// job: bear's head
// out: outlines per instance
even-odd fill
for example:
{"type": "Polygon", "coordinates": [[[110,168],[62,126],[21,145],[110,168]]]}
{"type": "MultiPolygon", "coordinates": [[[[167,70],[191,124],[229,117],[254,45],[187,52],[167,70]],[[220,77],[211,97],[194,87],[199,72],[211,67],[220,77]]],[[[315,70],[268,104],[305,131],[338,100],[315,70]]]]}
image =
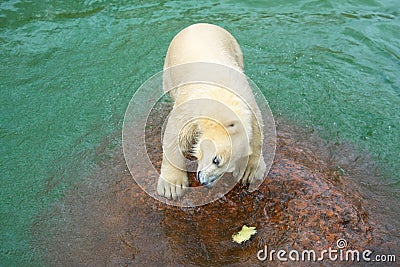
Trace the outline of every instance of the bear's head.
{"type": "Polygon", "coordinates": [[[182,151],[190,154],[196,158],[198,163],[197,174],[198,181],[204,186],[211,187],[227,172],[233,172],[239,164],[247,164],[248,157],[252,152],[250,143],[252,138],[252,118],[253,114],[244,101],[235,96],[231,95],[223,100],[217,100],[213,99],[201,104],[202,110],[201,114],[193,118],[184,125],[179,133],[179,143],[182,151]]]}

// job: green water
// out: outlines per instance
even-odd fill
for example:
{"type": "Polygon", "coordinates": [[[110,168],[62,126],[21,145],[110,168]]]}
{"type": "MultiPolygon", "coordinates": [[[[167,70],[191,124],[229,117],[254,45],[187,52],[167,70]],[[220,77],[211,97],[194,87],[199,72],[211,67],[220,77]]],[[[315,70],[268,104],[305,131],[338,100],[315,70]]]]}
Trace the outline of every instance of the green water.
{"type": "Polygon", "coordinates": [[[8,266],[40,264],[41,252],[32,240],[32,226],[40,213],[61,197],[69,185],[95,169],[97,163],[107,159],[106,152],[119,145],[123,114],[134,91],[149,77],[162,69],[163,59],[170,41],[177,32],[191,23],[200,22],[214,23],[227,29],[236,37],[244,52],[246,73],[256,82],[266,95],[274,114],[287,118],[305,127],[320,129],[326,139],[349,141],[359,148],[368,151],[380,165],[384,174],[379,178],[400,187],[400,164],[398,158],[400,147],[400,1],[312,1],[182,1],[23,1],[13,0],[0,2],[0,91],[1,181],[0,204],[0,236],[1,240],[0,265],[8,266]]]}

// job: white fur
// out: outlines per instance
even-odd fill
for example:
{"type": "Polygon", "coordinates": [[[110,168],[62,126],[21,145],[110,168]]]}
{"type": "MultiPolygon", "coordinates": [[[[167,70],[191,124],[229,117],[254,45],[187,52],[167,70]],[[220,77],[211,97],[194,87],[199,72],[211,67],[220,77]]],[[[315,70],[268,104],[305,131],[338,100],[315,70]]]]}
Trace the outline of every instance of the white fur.
{"type": "MultiPolygon", "coordinates": [[[[233,92],[215,84],[185,84],[170,92],[175,103],[166,125],[163,141],[163,159],[157,189],[158,194],[170,198],[177,199],[184,193],[184,189],[188,186],[188,181],[183,154],[190,153],[198,158],[199,180],[211,186],[226,172],[232,172],[236,178],[244,183],[253,183],[264,178],[266,168],[261,151],[263,138],[262,134],[261,115],[248,84],[240,87],[239,92],[233,92]],[[213,164],[213,159],[217,156],[219,160],[220,165],[213,164]]],[[[232,35],[222,28],[214,25],[201,23],[192,25],[184,29],[176,35],[169,46],[164,65],[164,70],[168,70],[172,67],[194,62],[207,62],[225,65],[239,73],[243,73],[243,56],[239,45],[232,35]]],[[[169,90],[169,84],[174,84],[197,70],[189,65],[180,71],[172,72],[165,76],[163,81],[165,90],[169,90]]],[[[220,79],[230,79],[229,75],[220,79]]]]}

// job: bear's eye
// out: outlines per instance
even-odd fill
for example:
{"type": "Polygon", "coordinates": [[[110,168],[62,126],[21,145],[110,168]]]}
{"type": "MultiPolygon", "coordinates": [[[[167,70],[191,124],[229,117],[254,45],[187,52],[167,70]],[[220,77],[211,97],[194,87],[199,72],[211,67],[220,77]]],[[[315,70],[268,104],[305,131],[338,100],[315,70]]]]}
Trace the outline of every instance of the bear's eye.
{"type": "Polygon", "coordinates": [[[220,159],[216,156],[215,158],[214,156],[212,163],[218,166],[220,163],[220,159]]]}

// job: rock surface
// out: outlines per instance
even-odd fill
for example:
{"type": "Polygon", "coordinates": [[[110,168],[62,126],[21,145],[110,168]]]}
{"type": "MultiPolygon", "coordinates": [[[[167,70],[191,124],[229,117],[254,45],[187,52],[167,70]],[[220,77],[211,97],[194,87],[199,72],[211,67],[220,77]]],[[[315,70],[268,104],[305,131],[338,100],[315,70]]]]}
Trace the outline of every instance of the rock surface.
{"type": "MultiPolygon", "coordinates": [[[[125,164],[121,149],[117,150],[108,162],[104,162],[96,174],[69,190],[62,202],[55,206],[50,213],[39,219],[50,232],[49,237],[38,237],[38,241],[47,252],[44,256],[50,264],[75,265],[94,265],[143,266],[158,265],[162,262],[166,266],[237,266],[280,265],[279,260],[260,262],[256,253],[267,245],[270,250],[284,249],[288,252],[294,249],[299,251],[313,249],[319,254],[323,249],[337,249],[337,240],[345,239],[348,245],[343,249],[373,250],[377,253],[396,254],[400,246],[398,218],[391,217],[399,210],[376,213],[384,203],[346,173],[346,164],[332,156],[332,146],[313,135],[278,119],[277,124],[278,141],[274,163],[264,182],[257,191],[249,193],[244,185],[238,185],[221,199],[204,206],[192,208],[178,208],[161,203],[148,196],[134,181],[125,164]],[[238,232],[244,224],[256,227],[258,233],[242,245],[232,242],[232,234],[238,232]]],[[[150,159],[158,169],[161,163],[160,127],[150,127],[145,135],[150,159]]],[[[349,156],[351,149],[342,149],[354,164],[361,166],[358,170],[366,169],[353,154],[349,156]]],[[[332,262],[326,259],[318,264],[330,266],[332,262]]],[[[155,116],[152,121],[156,125],[163,116],[155,116]]],[[[296,265],[310,266],[308,262],[297,262],[296,265]]],[[[191,181],[194,186],[194,174],[190,174],[191,181]]]]}

